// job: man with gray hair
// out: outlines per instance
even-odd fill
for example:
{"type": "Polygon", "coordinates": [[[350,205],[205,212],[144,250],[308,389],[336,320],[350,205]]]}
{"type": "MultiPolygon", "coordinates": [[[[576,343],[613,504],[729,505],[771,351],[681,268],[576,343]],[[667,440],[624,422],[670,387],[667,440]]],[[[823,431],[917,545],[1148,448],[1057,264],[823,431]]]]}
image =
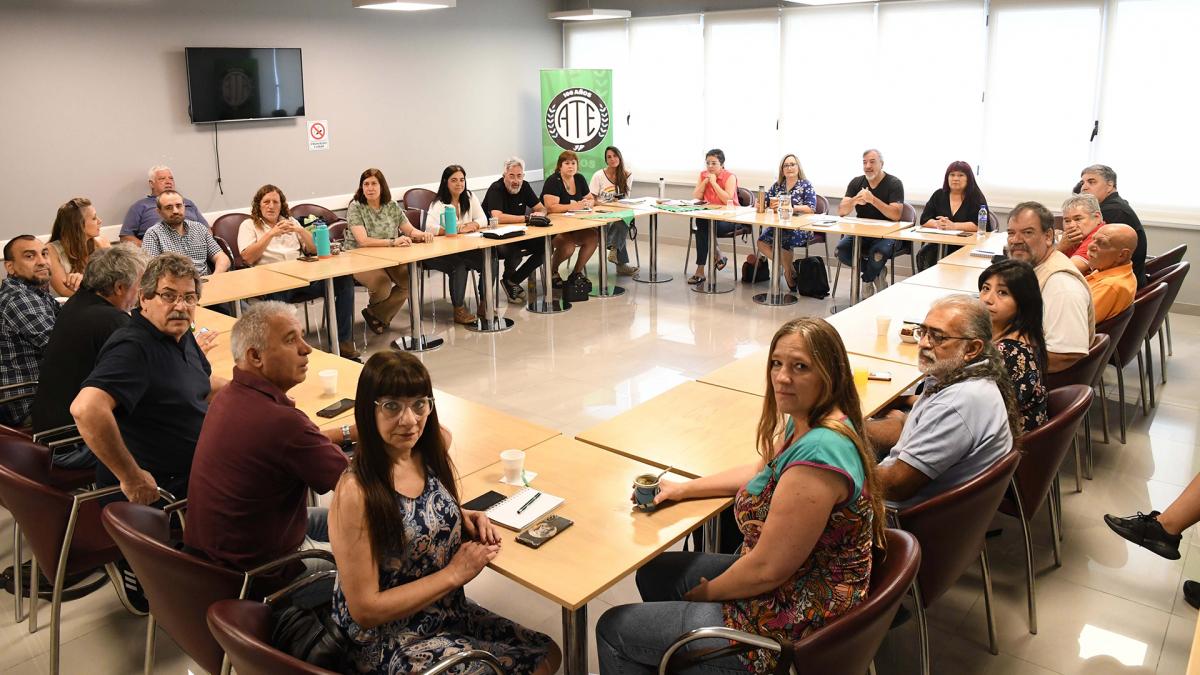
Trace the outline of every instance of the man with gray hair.
{"type": "Polygon", "coordinates": [[[1113,224],[1118,223],[1127,225],[1135,231],[1137,238],[1137,244],[1131,259],[1135,278],[1139,289],[1145,284],[1145,262],[1147,254],[1147,239],[1142,223],[1127,201],[1117,193],[1117,174],[1111,167],[1101,164],[1095,164],[1085,168],[1081,173],[1081,191],[1092,195],[1100,202],[1100,209],[1105,223],[1113,224]]]}
{"type": "Polygon", "coordinates": [[[1056,249],[1065,254],[1082,274],[1086,274],[1090,271],[1087,262],[1087,249],[1094,235],[1104,223],[1099,202],[1094,196],[1088,193],[1074,194],[1062,203],[1063,231],[1056,249]]]}
{"type": "Polygon", "coordinates": [[[886,500],[900,508],[920,503],[974,478],[1011,450],[1021,428],[1012,383],[1002,358],[992,344],[991,318],[986,308],[973,296],[956,294],[936,301],[914,333],[919,339],[919,369],[926,375],[921,393],[908,414],[893,411],[867,431],[876,442],[901,426],[898,439],[877,470],[886,500]]]}
{"type": "MultiPolygon", "coordinates": [[[[883,171],[884,162],[880,151],[873,148],[865,151],[862,158],[863,175],[851,180],[838,207],[838,216],[849,216],[852,210],[857,218],[878,220],[899,221],[903,213],[904,199],[904,188],[900,179],[883,171]]],[[[874,238],[860,252],[859,270],[862,281],[873,286],[874,290],[880,290],[885,282],[881,274],[887,263],[895,254],[900,242],[894,239],[874,238]]],[[[837,246],[837,256],[842,265],[851,266],[854,237],[848,235],[842,237],[837,246]]]]}
{"type": "MultiPolygon", "coordinates": [[[[158,210],[157,198],[162,192],[175,189],[175,183],[172,171],[168,166],[156,165],[148,169],[148,182],[151,194],[131,204],[125,216],[120,233],[120,241],[139,245],[147,230],[158,223],[161,219],[158,210]]],[[[209,224],[192,201],[184,197],[185,215],[187,219],[201,223],[207,227],[209,224]]]]}
{"type": "MultiPolygon", "coordinates": [[[[139,248],[130,244],[121,244],[105,249],[99,249],[92,255],[84,272],[80,288],[62,307],[43,356],[38,389],[32,407],[32,431],[39,433],[74,425],[69,408],[81,385],[94,368],[98,354],[111,335],[130,322],[129,311],[136,305],[139,282],[147,264],[147,258],[139,248]]],[[[95,466],[95,458],[85,445],[79,444],[73,448],[57,451],[53,458],[55,465],[65,468],[87,468],[95,466]]]]}
{"type": "MultiPolygon", "coordinates": [[[[309,540],[328,542],[327,509],[306,508],[308,489],[321,494],[332,490],[349,463],[342,448],[348,448],[356,433],[352,425],[322,432],[286,394],[306,379],[311,350],[292,305],[271,300],[254,304],[234,325],[231,341],[235,363],[232,381],[213,399],[199,436],[191,472],[185,544],[216,561],[245,572],[297,550],[309,540]]],[[[268,588],[283,584],[303,570],[295,568],[267,582],[268,588]]]]}
{"type": "MultiPolygon", "coordinates": [[[[489,218],[495,217],[501,225],[526,223],[530,214],[545,214],[545,209],[537,194],[524,177],[524,160],[514,156],[505,161],[503,175],[489,187],[481,205],[489,218]]],[[[511,304],[524,304],[526,295],[522,285],[542,262],[544,258],[544,245],[540,239],[531,239],[498,247],[498,255],[504,262],[504,270],[500,279],[500,284],[511,304]],[[526,255],[525,262],[521,262],[526,255]]]]}

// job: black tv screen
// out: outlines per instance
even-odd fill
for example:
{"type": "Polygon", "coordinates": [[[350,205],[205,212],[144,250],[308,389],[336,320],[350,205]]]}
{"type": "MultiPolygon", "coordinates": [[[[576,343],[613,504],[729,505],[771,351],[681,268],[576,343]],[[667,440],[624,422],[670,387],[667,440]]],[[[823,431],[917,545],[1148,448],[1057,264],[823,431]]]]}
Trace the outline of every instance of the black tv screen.
{"type": "Polygon", "coordinates": [[[187,47],[185,51],[191,121],[195,124],[229,121],[297,117],[305,115],[301,50],[297,48],[225,48],[187,47]]]}

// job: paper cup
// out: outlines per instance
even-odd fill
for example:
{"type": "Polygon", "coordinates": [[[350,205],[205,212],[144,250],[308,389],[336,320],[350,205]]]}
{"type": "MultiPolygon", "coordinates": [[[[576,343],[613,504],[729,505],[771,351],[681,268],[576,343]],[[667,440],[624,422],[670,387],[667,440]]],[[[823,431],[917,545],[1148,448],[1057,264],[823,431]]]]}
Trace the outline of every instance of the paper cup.
{"type": "Polygon", "coordinates": [[[524,469],[525,452],[518,449],[508,449],[500,452],[500,457],[503,469],[504,478],[505,482],[512,484],[520,484],[522,481],[522,477],[524,469]]]}
{"type": "Polygon", "coordinates": [[[322,387],[322,392],[324,396],[331,396],[335,394],[337,390],[338,371],[334,369],[323,370],[318,372],[322,387]]]}
{"type": "Polygon", "coordinates": [[[886,336],[888,333],[892,319],[891,316],[881,316],[876,317],[877,327],[877,336],[886,336]]]}

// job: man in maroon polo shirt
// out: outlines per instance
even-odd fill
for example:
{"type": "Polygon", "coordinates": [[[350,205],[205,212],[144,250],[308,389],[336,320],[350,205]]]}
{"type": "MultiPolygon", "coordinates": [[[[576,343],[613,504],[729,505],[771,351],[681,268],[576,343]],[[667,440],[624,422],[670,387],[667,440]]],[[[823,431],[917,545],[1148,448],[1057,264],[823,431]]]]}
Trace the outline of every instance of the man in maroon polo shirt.
{"type": "Polygon", "coordinates": [[[245,571],[305,547],[306,538],[327,543],[326,509],[307,508],[306,489],[322,493],[332,490],[349,463],[339,444],[349,444],[356,430],[346,427],[322,433],[285,393],[305,380],[310,348],[291,305],[273,301],[256,303],[236,322],[230,341],[236,362],[232,382],[214,397],[200,432],[190,475],[185,544],[217,562],[245,571]]]}

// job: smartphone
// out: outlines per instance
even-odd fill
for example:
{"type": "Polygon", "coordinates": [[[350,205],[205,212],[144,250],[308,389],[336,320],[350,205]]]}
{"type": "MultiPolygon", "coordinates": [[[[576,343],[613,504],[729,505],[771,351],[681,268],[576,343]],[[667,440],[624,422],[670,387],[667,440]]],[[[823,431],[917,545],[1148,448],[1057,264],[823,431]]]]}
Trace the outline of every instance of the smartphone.
{"type": "Polygon", "coordinates": [[[516,541],[532,548],[538,548],[562,531],[573,525],[573,521],[558,515],[550,515],[518,534],[516,541]]]}
{"type": "Polygon", "coordinates": [[[460,505],[463,510],[486,511],[493,506],[504,500],[505,496],[499,492],[493,490],[460,505]]]}
{"type": "Polygon", "coordinates": [[[314,255],[302,255],[297,259],[304,262],[315,262],[319,260],[319,257],[314,255]]]}
{"type": "Polygon", "coordinates": [[[353,408],[355,404],[354,399],[344,398],[339,401],[317,412],[318,416],[324,418],[333,418],[344,412],[353,408]]]}
{"type": "Polygon", "coordinates": [[[868,380],[887,381],[892,381],[892,374],[888,371],[873,371],[868,373],[868,380]]]}
{"type": "Polygon", "coordinates": [[[976,232],[972,232],[958,231],[955,236],[962,237],[971,237],[975,236],[976,232]]]}

